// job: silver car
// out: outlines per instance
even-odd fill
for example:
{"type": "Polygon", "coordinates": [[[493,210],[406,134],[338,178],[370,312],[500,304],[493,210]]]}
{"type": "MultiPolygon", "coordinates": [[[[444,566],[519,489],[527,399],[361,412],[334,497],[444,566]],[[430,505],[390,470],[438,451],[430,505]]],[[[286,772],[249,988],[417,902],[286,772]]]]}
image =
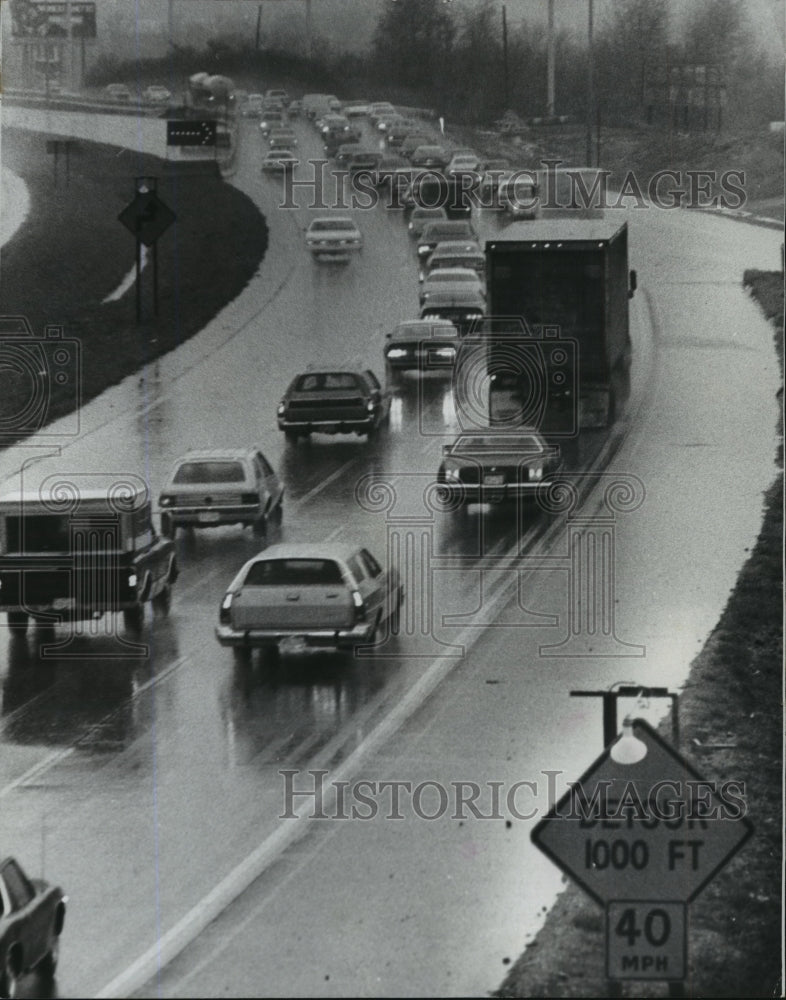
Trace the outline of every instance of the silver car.
{"type": "Polygon", "coordinates": [[[251,525],[256,535],[265,535],[269,524],[279,525],[282,516],[283,488],[271,465],[258,448],[190,451],[177,460],[159,497],[159,507],[161,511],[161,532],[165,537],[174,538],[177,527],[202,528],[233,524],[251,525]]]}

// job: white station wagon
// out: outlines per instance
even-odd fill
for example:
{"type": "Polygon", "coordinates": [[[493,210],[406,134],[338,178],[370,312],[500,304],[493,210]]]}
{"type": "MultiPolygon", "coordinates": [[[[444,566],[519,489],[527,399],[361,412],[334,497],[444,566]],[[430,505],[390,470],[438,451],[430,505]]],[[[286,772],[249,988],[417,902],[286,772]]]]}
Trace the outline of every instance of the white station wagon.
{"type": "Polygon", "coordinates": [[[376,642],[385,622],[394,634],[399,631],[400,609],[404,594],[398,570],[384,569],[366,548],[340,543],[280,543],[268,547],[244,565],[229,586],[220,607],[216,636],[221,645],[232,647],[241,658],[257,647],[276,655],[282,642],[291,646],[348,649],[376,642]]]}

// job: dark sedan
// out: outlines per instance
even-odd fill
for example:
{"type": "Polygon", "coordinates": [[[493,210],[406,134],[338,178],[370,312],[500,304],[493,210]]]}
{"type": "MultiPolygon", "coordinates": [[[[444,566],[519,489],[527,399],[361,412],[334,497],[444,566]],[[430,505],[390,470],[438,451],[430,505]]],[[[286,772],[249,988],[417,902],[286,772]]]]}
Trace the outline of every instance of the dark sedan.
{"type": "Polygon", "coordinates": [[[386,334],[384,352],[387,366],[390,373],[413,370],[447,373],[452,372],[458,350],[460,339],[458,330],[452,322],[438,318],[403,322],[386,334]]]}
{"type": "Polygon", "coordinates": [[[484,503],[523,502],[534,497],[539,486],[547,476],[559,471],[562,463],[559,448],[548,444],[536,428],[522,427],[512,431],[483,431],[461,435],[452,444],[443,446],[443,458],[437,474],[437,480],[442,498],[449,509],[457,510],[471,503],[484,503]]]}

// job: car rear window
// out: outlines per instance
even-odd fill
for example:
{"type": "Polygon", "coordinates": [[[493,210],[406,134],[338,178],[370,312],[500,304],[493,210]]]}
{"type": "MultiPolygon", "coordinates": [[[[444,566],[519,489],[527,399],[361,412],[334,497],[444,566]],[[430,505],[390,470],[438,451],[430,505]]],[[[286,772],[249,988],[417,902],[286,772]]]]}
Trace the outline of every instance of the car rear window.
{"type": "Polygon", "coordinates": [[[261,560],[251,565],[244,584],[252,586],[286,586],[331,585],[340,584],[344,581],[340,566],[332,560],[295,558],[297,559],[281,559],[261,560]]]}
{"type": "Polygon", "coordinates": [[[352,373],[311,373],[300,377],[296,385],[296,391],[308,392],[313,391],[320,391],[328,389],[356,389],[360,386],[358,380],[352,373]]]}
{"type": "Polygon", "coordinates": [[[182,464],[178,469],[172,481],[177,484],[206,483],[241,483],[245,481],[245,471],[241,462],[235,461],[195,461],[182,464]]]}
{"type": "Polygon", "coordinates": [[[348,220],[324,220],[313,222],[310,227],[311,231],[351,231],[355,229],[355,224],[348,220]]]}

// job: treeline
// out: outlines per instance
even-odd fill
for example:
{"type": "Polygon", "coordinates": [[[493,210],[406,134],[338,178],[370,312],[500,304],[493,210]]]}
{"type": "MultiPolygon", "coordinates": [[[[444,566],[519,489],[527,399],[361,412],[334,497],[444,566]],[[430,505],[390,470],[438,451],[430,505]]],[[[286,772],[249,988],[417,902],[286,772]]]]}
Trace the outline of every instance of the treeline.
{"type": "MultiPolygon", "coordinates": [[[[248,40],[229,36],[209,42],[206,50],[175,48],[165,62],[170,73],[215,72],[258,75],[262,80],[295,80],[301,86],[328,89],[344,97],[382,97],[406,104],[432,107],[449,116],[477,124],[491,122],[509,108],[525,118],[545,114],[547,101],[547,36],[543,25],[509,24],[503,33],[503,3],[493,0],[388,0],[378,23],[370,51],[363,55],[346,52],[315,38],[311,60],[272,39],[259,51],[248,40]]],[[[755,44],[743,0],[693,0],[679,26],[672,24],[670,0],[616,0],[606,17],[594,25],[592,71],[596,106],[607,124],[626,123],[651,118],[653,106],[667,102],[674,77],[687,67],[708,67],[707,74],[681,80],[679,101],[710,101],[723,107],[722,124],[761,123],[783,117],[783,65],[755,44]],[[689,96],[690,87],[705,94],[689,96]],[[677,26],[680,40],[673,41],[677,26]]],[[[555,39],[555,113],[584,120],[589,106],[589,53],[586,35],[578,40],[560,30],[555,39]]],[[[133,70],[134,75],[161,68],[162,60],[122,65],[105,57],[92,74],[94,83],[105,83],[133,70]]]]}

